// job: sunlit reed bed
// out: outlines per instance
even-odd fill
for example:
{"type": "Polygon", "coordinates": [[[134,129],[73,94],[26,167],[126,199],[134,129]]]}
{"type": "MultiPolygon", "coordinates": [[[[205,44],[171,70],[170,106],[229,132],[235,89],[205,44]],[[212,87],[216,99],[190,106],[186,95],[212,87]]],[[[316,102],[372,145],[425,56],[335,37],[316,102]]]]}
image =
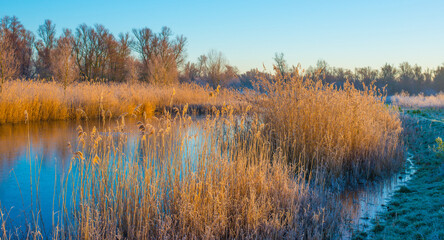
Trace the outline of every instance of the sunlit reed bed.
{"type": "Polygon", "coordinates": [[[346,83],[342,88],[338,88],[333,85],[323,83],[319,80],[302,77],[297,71],[291,74],[277,75],[273,82],[263,79],[261,87],[266,94],[261,95],[256,101],[256,110],[261,114],[270,134],[269,138],[274,144],[277,149],[281,149],[289,161],[309,170],[319,170],[322,175],[330,175],[326,179],[339,184],[354,183],[367,179],[387,174],[394,169],[398,169],[403,161],[403,148],[400,136],[402,129],[398,111],[384,104],[385,99],[378,91],[375,86],[364,87],[363,91],[357,90],[352,84],[346,83]]]}
{"type": "Polygon", "coordinates": [[[63,120],[80,118],[99,119],[119,117],[123,114],[152,116],[155,111],[162,111],[166,108],[188,105],[211,109],[212,105],[222,106],[225,104],[238,105],[242,103],[242,96],[237,91],[224,89],[214,89],[193,84],[179,84],[167,86],[157,86],[140,83],[128,84],[120,83],[92,83],[84,82],[74,83],[64,88],[63,84],[54,81],[36,80],[17,80],[4,83],[2,93],[0,97],[0,123],[25,122],[25,111],[27,112],[29,121],[63,120]]]}
{"type": "MultiPolygon", "coordinates": [[[[85,132],[81,126],[77,129],[78,143],[71,146],[73,158],[63,179],[61,201],[63,208],[56,212],[51,236],[43,236],[58,239],[74,238],[85,239],[141,239],[176,238],[218,239],[249,238],[329,239],[339,237],[344,217],[336,197],[339,189],[385,175],[401,166],[403,146],[400,137],[402,130],[398,112],[384,104],[384,100],[372,86],[360,91],[347,84],[342,89],[300,76],[296,73],[283,75],[278,72],[271,81],[263,80],[257,92],[249,95],[250,106],[243,114],[235,114],[234,107],[212,108],[212,113],[202,120],[192,120],[187,111],[187,106],[167,113],[159,118],[148,118],[146,114],[121,115],[118,119],[118,126],[102,133],[95,129],[85,132]],[[125,126],[126,118],[136,118],[138,133],[131,136],[125,126]]],[[[31,225],[25,232],[25,236],[43,237],[38,224],[31,225]]],[[[15,230],[3,229],[3,237],[16,237],[15,230]]]]}
{"type": "MultiPolygon", "coordinates": [[[[323,238],[336,236],[341,220],[340,205],[334,205],[320,189],[310,186],[307,174],[302,172],[296,174],[280,153],[274,151],[262,134],[264,127],[256,120],[247,120],[246,114],[237,120],[228,107],[206,119],[194,122],[185,114],[172,118],[167,116],[156,121],[142,121],[138,123],[139,134],[133,138],[126,134],[116,134],[124,128],[122,124],[110,132],[115,134],[100,133],[95,129],[85,133],[82,128],[78,128],[78,145],[73,147],[73,158],[62,187],[65,191],[61,198],[63,208],[55,213],[56,223],[51,238],[101,239],[214,238],[323,238]],[[190,131],[189,126],[195,126],[190,131]]],[[[44,237],[40,228],[31,228],[27,234],[44,237]]],[[[4,237],[16,236],[5,231],[4,237]]]]}

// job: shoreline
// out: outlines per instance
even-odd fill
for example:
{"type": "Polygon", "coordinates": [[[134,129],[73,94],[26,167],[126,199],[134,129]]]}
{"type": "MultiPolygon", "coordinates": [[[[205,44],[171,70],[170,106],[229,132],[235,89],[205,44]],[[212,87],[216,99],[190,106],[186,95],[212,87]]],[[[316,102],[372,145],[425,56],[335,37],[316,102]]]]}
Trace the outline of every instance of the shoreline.
{"type": "Polygon", "coordinates": [[[390,199],[388,204],[384,206],[384,211],[380,213],[372,220],[373,228],[366,232],[356,232],[352,239],[444,239],[444,230],[442,227],[444,224],[444,158],[440,156],[434,151],[435,138],[444,136],[444,124],[438,121],[434,121],[436,117],[443,117],[443,113],[436,111],[432,111],[434,115],[432,119],[429,113],[422,111],[409,111],[406,115],[411,117],[411,121],[404,124],[408,132],[405,138],[405,143],[414,156],[413,161],[416,167],[416,172],[407,184],[398,188],[390,199]]]}

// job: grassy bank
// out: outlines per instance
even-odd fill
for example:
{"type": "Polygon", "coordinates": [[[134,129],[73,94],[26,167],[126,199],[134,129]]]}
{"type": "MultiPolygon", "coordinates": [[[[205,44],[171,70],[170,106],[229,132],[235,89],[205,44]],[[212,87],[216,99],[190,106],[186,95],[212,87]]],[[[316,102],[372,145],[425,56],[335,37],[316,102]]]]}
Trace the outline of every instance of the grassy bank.
{"type": "Polygon", "coordinates": [[[415,112],[410,111],[408,115],[409,120],[405,120],[405,128],[408,130],[406,134],[406,143],[409,150],[414,156],[414,161],[417,171],[413,177],[407,185],[397,190],[389,203],[385,212],[376,220],[374,229],[369,233],[357,235],[357,238],[388,239],[444,239],[444,232],[443,230],[444,222],[444,156],[442,150],[437,149],[438,145],[435,139],[444,136],[444,123],[432,120],[442,120],[444,115],[436,110],[432,115],[427,114],[423,111],[415,112]]]}
{"type": "Polygon", "coordinates": [[[68,119],[85,118],[92,119],[117,117],[123,114],[152,116],[155,111],[161,111],[165,108],[170,108],[187,104],[195,106],[198,111],[208,110],[214,105],[219,106],[226,104],[237,105],[241,103],[241,93],[224,89],[216,90],[192,84],[181,84],[169,86],[155,86],[139,83],[131,84],[101,83],[89,83],[85,82],[70,84],[65,90],[61,83],[50,81],[17,80],[6,82],[3,86],[2,94],[0,96],[0,123],[10,123],[30,121],[64,120],[68,119]]]}

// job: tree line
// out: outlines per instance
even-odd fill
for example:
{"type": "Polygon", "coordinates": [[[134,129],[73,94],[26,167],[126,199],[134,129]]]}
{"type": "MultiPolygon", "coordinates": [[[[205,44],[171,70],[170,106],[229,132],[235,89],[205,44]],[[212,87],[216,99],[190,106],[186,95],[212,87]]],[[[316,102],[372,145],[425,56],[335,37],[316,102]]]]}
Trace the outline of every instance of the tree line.
{"type": "Polygon", "coordinates": [[[105,26],[98,24],[91,26],[82,23],[75,30],[65,29],[58,36],[56,32],[56,26],[51,20],[47,20],[37,28],[37,36],[30,31],[25,29],[17,17],[6,16],[1,19],[0,30],[0,78],[2,83],[8,79],[23,78],[34,78],[53,79],[66,85],[76,80],[81,81],[103,81],[122,82],[141,81],[153,84],[169,84],[181,81],[195,81],[217,86],[227,82],[227,78],[236,78],[238,73],[237,69],[229,65],[227,60],[220,52],[212,51],[199,57],[198,63],[185,62],[186,53],[185,49],[187,41],[183,35],[176,35],[167,27],[163,27],[159,33],[155,33],[149,28],[133,29],[131,33],[121,33],[116,38],[105,26]]]}
{"type": "MultiPolygon", "coordinates": [[[[304,70],[297,66],[289,67],[284,57],[283,53],[276,53],[274,59],[274,69],[277,74],[285,75],[286,74],[300,74],[309,78],[318,79],[327,83],[334,84],[339,87],[342,87],[346,81],[353,83],[359,89],[372,84],[390,95],[403,92],[411,94],[416,94],[423,93],[427,95],[444,92],[444,64],[434,69],[424,69],[416,64],[412,65],[407,62],[404,62],[396,66],[387,63],[379,69],[368,67],[355,68],[354,70],[329,66],[325,60],[319,60],[315,66],[311,66],[304,70]]],[[[254,82],[260,78],[272,79],[271,75],[257,69],[252,69],[238,76],[240,85],[252,88],[254,82]]]]}
{"type": "Polygon", "coordinates": [[[403,62],[397,66],[393,65],[387,63],[378,69],[367,67],[356,68],[353,70],[341,68],[331,67],[324,61],[320,60],[315,67],[307,68],[307,74],[314,76],[319,76],[323,81],[336,84],[341,85],[347,80],[354,83],[358,86],[374,84],[380,88],[385,88],[389,95],[402,92],[406,92],[412,94],[417,94],[422,93],[429,94],[433,94],[444,90],[444,64],[434,69],[424,69],[416,64],[412,65],[407,62],[403,62]]]}
{"type": "Polygon", "coordinates": [[[133,29],[132,33],[123,33],[115,37],[107,28],[99,24],[92,26],[81,24],[73,31],[69,29],[64,29],[60,36],[57,36],[55,24],[48,19],[38,28],[36,37],[31,31],[25,29],[17,18],[7,16],[1,19],[0,32],[0,77],[2,82],[8,79],[19,78],[53,78],[58,81],[68,84],[74,80],[93,81],[104,81],[125,82],[137,80],[155,83],[171,83],[178,79],[178,68],[184,63],[186,38],[182,36],[175,36],[169,28],[163,27],[159,33],[154,33],[150,28],[133,29]]]}
{"type": "MultiPolygon", "coordinates": [[[[16,17],[5,16],[0,21],[0,76],[1,86],[7,79],[24,78],[30,79],[35,78],[53,79],[62,83],[65,87],[73,81],[147,82],[153,84],[170,84],[178,82],[193,82],[215,86],[247,87],[252,88],[256,80],[261,77],[272,77],[263,70],[253,69],[241,74],[237,68],[229,64],[225,56],[220,52],[212,50],[202,55],[194,62],[186,61],[186,49],[187,39],[182,35],[176,35],[167,27],[163,27],[160,32],[156,33],[149,28],[133,29],[131,33],[127,32],[114,36],[105,26],[98,24],[91,26],[82,23],[75,30],[63,29],[62,33],[58,34],[54,23],[50,20],[45,20],[43,24],[39,26],[35,34],[25,28],[16,17]]],[[[349,69],[330,67],[325,61],[321,60],[314,66],[302,71],[293,65],[290,69],[282,53],[274,55],[274,69],[281,74],[290,73],[304,74],[309,77],[314,77],[326,82],[336,84],[340,86],[346,81],[354,82],[356,86],[368,85],[372,83],[379,87],[386,87],[389,94],[405,91],[413,94],[422,92],[430,94],[444,90],[444,65],[440,66],[435,69],[424,69],[417,65],[411,65],[405,61],[398,66],[386,64],[379,69],[375,69],[368,67],[349,69]]]]}

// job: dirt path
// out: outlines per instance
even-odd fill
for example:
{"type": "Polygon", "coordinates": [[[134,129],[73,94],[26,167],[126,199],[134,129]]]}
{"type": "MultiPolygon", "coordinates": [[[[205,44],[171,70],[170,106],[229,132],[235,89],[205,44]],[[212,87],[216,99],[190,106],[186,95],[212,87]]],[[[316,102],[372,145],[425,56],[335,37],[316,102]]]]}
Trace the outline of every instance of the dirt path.
{"type": "Polygon", "coordinates": [[[398,189],[391,199],[384,212],[379,215],[374,221],[374,228],[368,232],[362,232],[353,237],[356,239],[444,239],[444,153],[438,155],[434,148],[436,145],[435,139],[438,137],[444,138],[444,114],[440,112],[426,113],[422,112],[418,113],[410,113],[406,114],[412,117],[412,121],[406,121],[405,128],[408,134],[405,139],[410,152],[414,155],[413,159],[417,170],[413,177],[407,185],[398,189]]]}

